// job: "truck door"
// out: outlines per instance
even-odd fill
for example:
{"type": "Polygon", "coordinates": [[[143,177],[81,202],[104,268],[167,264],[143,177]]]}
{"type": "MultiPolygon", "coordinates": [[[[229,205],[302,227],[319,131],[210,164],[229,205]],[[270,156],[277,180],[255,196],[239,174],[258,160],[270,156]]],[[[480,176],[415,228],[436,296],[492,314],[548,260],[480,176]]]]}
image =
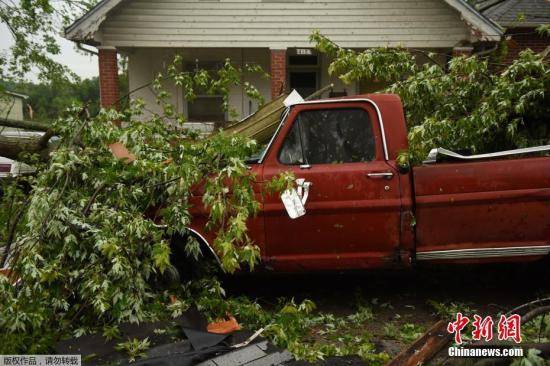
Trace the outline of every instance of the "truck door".
{"type": "Polygon", "coordinates": [[[337,102],[331,103],[305,104],[294,106],[268,152],[264,162],[264,181],[284,171],[292,171],[296,178],[302,178],[311,183],[305,207],[307,211],[305,215],[295,219],[289,217],[278,195],[265,195],[264,205],[266,244],[266,259],[269,266],[282,270],[367,268],[390,264],[399,243],[400,212],[401,206],[398,172],[385,161],[382,133],[376,112],[372,106],[365,102],[337,102]]]}

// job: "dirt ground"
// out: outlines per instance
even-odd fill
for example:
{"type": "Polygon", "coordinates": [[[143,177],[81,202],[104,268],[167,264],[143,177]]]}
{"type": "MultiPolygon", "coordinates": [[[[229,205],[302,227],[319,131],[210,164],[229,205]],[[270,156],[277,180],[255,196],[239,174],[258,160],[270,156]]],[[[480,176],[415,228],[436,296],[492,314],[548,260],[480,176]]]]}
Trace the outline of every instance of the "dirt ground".
{"type": "MultiPolygon", "coordinates": [[[[489,265],[451,265],[402,271],[308,274],[279,275],[269,274],[244,275],[224,280],[225,287],[230,295],[247,295],[268,306],[276,302],[279,297],[314,300],[320,311],[342,316],[356,312],[358,303],[368,304],[374,312],[374,319],[365,322],[361,327],[370,334],[379,351],[384,351],[393,356],[397,354],[420,332],[424,331],[437,320],[459,311],[478,314],[482,316],[495,315],[501,311],[507,311],[518,305],[543,297],[550,297],[550,261],[536,263],[489,265]]],[[[449,363],[440,357],[434,364],[449,363]]]]}

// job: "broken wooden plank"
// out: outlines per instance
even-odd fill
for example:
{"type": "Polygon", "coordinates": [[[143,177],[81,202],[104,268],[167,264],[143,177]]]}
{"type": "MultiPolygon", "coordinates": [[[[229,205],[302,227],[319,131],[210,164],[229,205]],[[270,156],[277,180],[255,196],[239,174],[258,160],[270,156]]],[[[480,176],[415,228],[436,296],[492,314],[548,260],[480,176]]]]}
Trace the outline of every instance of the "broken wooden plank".
{"type": "Polygon", "coordinates": [[[236,133],[256,140],[260,143],[267,142],[271,137],[279,125],[281,114],[285,107],[283,103],[288,94],[283,94],[274,100],[268,103],[261,108],[254,114],[247,117],[241,121],[224,129],[225,134],[231,134],[236,133]]]}

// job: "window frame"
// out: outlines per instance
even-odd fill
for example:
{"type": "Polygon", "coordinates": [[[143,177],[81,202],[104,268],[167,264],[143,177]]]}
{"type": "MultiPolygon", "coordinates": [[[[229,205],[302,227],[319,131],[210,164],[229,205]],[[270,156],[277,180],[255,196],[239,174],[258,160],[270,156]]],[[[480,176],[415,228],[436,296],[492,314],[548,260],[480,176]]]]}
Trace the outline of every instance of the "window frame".
{"type": "MultiPolygon", "coordinates": [[[[362,103],[358,103],[356,102],[348,102],[344,104],[340,102],[335,102],[336,106],[327,103],[321,104],[302,104],[289,113],[287,124],[283,121],[288,126],[282,131],[281,138],[277,147],[273,149],[275,162],[279,165],[287,167],[298,167],[302,165],[307,165],[312,167],[317,166],[340,166],[348,164],[367,164],[374,161],[385,160],[381,148],[379,138],[381,130],[377,116],[371,108],[367,107],[362,103]],[[349,162],[337,163],[314,163],[304,162],[301,164],[287,164],[280,161],[280,156],[286,140],[292,131],[295,124],[298,120],[300,114],[309,111],[335,110],[343,109],[347,110],[356,109],[362,110],[366,112],[369,119],[369,123],[374,142],[374,156],[372,160],[368,161],[349,162]]],[[[301,135],[300,130],[300,142],[302,154],[304,154],[301,135]]]]}
{"type": "MultiPolygon", "coordinates": [[[[195,100],[192,102],[186,99],[181,94],[178,98],[183,101],[183,111],[186,118],[189,122],[204,123],[226,124],[229,120],[229,112],[221,110],[223,116],[223,120],[193,120],[190,113],[191,111],[191,106],[197,99],[204,99],[223,98],[223,94],[206,94],[200,93],[195,95],[195,100]]],[[[196,59],[194,60],[185,60],[181,66],[184,71],[190,72],[194,71],[197,67],[213,73],[218,71],[222,66],[224,62],[223,60],[218,60],[206,59],[204,60],[196,59]]],[[[180,86],[180,91],[183,95],[183,90],[180,86]]],[[[200,0],[203,1],[213,1],[211,0],[200,0]]]]}
{"type": "Polygon", "coordinates": [[[192,103],[184,98],[183,99],[186,104],[186,117],[189,122],[210,123],[224,123],[228,122],[228,112],[221,110],[223,116],[223,120],[200,120],[192,119],[191,114],[191,108],[192,104],[199,100],[219,98],[223,99],[223,95],[219,94],[215,94],[211,95],[207,94],[199,94],[195,96],[195,99],[192,103]]]}

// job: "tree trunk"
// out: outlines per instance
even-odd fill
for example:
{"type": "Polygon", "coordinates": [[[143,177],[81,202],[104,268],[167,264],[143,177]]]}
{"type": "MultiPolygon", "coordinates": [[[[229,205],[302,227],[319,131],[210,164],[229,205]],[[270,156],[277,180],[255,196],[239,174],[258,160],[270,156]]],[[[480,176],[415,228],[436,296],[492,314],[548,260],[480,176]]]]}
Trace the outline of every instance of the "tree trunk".
{"type": "Polygon", "coordinates": [[[39,154],[40,158],[44,161],[48,160],[50,149],[47,142],[44,137],[39,136],[37,137],[8,137],[0,135],[0,156],[11,159],[20,161],[24,161],[20,154],[24,153],[39,154]]]}
{"type": "Polygon", "coordinates": [[[46,123],[34,121],[16,120],[5,118],[0,117],[0,126],[10,127],[15,128],[19,128],[24,130],[41,131],[46,132],[52,130],[52,126],[46,123]]]}
{"type": "Polygon", "coordinates": [[[0,126],[18,128],[25,130],[40,131],[45,132],[43,136],[7,136],[0,134],[0,156],[7,158],[24,162],[21,156],[22,153],[38,154],[43,161],[48,160],[51,148],[48,143],[54,132],[48,124],[32,121],[21,121],[3,118],[0,118],[0,126]]]}

